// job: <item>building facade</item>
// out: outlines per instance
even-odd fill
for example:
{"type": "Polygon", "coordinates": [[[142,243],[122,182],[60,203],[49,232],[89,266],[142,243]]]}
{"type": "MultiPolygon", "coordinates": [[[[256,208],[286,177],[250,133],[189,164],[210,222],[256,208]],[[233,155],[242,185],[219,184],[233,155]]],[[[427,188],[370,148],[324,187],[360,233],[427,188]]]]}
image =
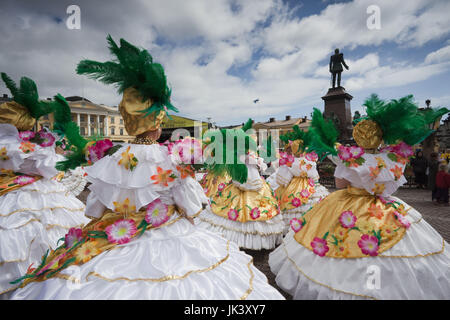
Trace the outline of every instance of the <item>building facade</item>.
{"type": "MultiPolygon", "coordinates": [[[[252,127],[255,131],[259,140],[260,132],[262,130],[266,130],[268,136],[274,131],[278,131],[278,137],[285,134],[290,131],[292,131],[294,126],[297,125],[302,131],[307,131],[311,121],[306,116],[301,118],[292,118],[291,116],[287,115],[284,120],[277,120],[272,117],[268,121],[264,122],[258,122],[254,123],[252,127]]],[[[279,139],[279,148],[284,148],[284,142],[279,139]]],[[[244,125],[236,126],[233,128],[240,128],[244,125]]],[[[226,128],[231,128],[230,126],[226,128]]],[[[275,137],[275,135],[272,136],[275,137]]]]}

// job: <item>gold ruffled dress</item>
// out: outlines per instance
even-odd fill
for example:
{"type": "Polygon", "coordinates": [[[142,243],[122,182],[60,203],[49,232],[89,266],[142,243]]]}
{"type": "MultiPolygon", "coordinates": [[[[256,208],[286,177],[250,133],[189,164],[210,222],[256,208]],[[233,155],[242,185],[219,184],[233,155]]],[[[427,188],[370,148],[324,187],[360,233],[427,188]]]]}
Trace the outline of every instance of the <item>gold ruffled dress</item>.
{"type": "Polygon", "coordinates": [[[269,264],[279,286],[297,299],[447,299],[450,295],[450,257],[445,240],[421,217],[420,213],[401,200],[391,195],[407,180],[403,175],[407,159],[386,151],[378,154],[361,154],[356,157],[344,160],[333,156],[333,160],[337,165],[335,176],[351,183],[346,189],[339,190],[329,195],[304,215],[304,220],[294,225],[281,244],[269,257],[269,264]]]}
{"type": "Polygon", "coordinates": [[[206,209],[198,216],[199,226],[221,234],[226,238],[236,243],[243,248],[256,250],[265,249],[272,249],[281,242],[284,226],[275,195],[268,183],[260,176],[257,164],[247,164],[248,172],[248,179],[244,184],[231,180],[218,183],[219,179],[214,183],[211,181],[209,193],[210,201],[210,208],[206,209]]]}
{"type": "Polygon", "coordinates": [[[210,172],[205,173],[199,184],[203,187],[205,195],[209,198],[217,192],[217,190],[222,188],[227,184],[230,182],[231,178],[226,173],[222,176],[217,176],[213,174],[210,172]]]}
{"type": "Polygon", "coordinates": [[[285,226],[284,231],[285,235],[288,232],[291,220],[295,218],[301,220],[303,215],[317,203],[327,196],[329,193],[326,188],[319,183],[319,175],[316,168],[317,155],[313,154],[303,154],[299,157],[295,157],[293,162],[282,164],[268,179],[270,185],[274,191],[279,205],[285,226]]]}

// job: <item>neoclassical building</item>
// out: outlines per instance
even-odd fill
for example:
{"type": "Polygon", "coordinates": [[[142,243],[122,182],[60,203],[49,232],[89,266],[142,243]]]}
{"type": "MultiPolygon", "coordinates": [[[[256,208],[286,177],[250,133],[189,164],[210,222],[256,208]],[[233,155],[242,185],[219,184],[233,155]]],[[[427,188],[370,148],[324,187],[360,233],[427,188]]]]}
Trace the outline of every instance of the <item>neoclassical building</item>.
{"type": "Polygon", "coordinates": [[[116,142],[130,142],[134,137],[128,135],[124,126],[123,120],[117,108],[94,103],[84,98],[77,96],[65,97],[71,109],[72,119],[80,128],[80,135],[87,136],[100,135],[110,139],[116,142]]]}

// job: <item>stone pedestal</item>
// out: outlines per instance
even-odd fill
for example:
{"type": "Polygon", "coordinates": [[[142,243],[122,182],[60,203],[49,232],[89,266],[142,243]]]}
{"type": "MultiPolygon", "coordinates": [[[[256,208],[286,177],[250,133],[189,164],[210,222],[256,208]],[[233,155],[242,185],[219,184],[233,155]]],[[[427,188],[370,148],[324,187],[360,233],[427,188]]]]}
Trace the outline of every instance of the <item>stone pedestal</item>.
{"type": "Polygon", "coordinates": [[[329,88],[329,89],[326,95],[321,98],[324,100],[325,105],[324,112],[324,117],[330,119],[337,118],[339,123],[338,128],[340,134],[339,139],[340,141],[351,140],[352,138],[352,117],[351,112],[350,101],[353,97],[345,91],[345,88],[341,87],[335,88],[329,88]]]}

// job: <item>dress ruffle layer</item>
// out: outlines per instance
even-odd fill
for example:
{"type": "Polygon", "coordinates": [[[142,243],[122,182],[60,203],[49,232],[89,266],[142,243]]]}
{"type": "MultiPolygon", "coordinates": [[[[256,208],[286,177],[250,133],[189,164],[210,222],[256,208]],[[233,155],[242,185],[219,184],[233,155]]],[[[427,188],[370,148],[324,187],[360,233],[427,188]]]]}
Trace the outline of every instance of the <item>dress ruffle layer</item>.
{"type": "Polygon", "coordinates": [[[0,293],[14,287],[8,283],[14,280],[26,273],[28,266],[32,264],[36,267],[46,250],[56,247],[57,241],[64,236],[70,227],[81,227],[89,221],[84,215],[85,207],[83,203],[68,193],[66,189],[62,184],[52,180],[42,179],[0,197],[0,293]]]}
{"type": "Polygon", "coordinates": [[[237,244],[240,247],[254,250],[269,249],[273,249],[281,242],[283,233],[284,226],[282,220],[281,213],[269,220],[265,221],[249,221],[244,223],[223,218],[213,213],[210,208],[206,208],[199,216],[196,220],[199,221],[198,226],[212,231],[221,235],[237,244]]]}
{"type": "Polygon", "coordinates": [[[54,146],[44,147],[34,144],[33,150],[26,154],[20,149],[22,141],[19,137],[19,133],[14,126],[7,124],[0,124],[0,149],[5,148],[8,159],[6,160],[0,160],[0,168],[8,170],[18,171],[24,174],[39,175],[49,179],[56,175],[58,172],[55,167],[56,162],[64,160],[63,156],[56,154],[54,146]]]}
{"type": "MultiPolygon", "coordinates": [[[[114,202],[122,202],[128,198],[131,204],[139,209],[160,197],[159,193],[174,187],[185,184],[187,180],[195,180],[190,177],[182,180],[179,173],[168,157],[167,149],[157,145],[130,145],[126,144],[111,156],[106,156],[94,165],[85,168],[88,175],[87,178],[91,184],[89,188],[95,200],[90,199],[89,203],[94,203],[98,201],[107,208],[114,210],[115,206],[114,202]],[[165,171],[170,170],[177,178],[166,186],[155,183],[152,177],[158,174],[158,167],[165,171]],[[129,153],[132,153],[138,161],[136,166],[133,170],[127,169],[118,163],[122,157],[122,153],[126,152],[128,147],[130,147],[129,153]]],[[[203,194],[203,189],[199,186],[196,190],[203,194]]],[[[88,213],[89,215],[94,216],[94,214],[88,213]]]]}
{"type": "Polygon", "coordinates": [[[187,300],[226,299],[258,299],[262,300],[283,299],[282,295],[268,284],[265,276],[253,266],[251,257],[240,251],[236,245],[211,232],[194,227],[187,220],[183,219],[173,225],[150,231],[134,241],[103,253],[80,267],[68,267],[60,276],[41,282],[33,282],[15,292],[12,299],[110,299],[187,300]]]}

